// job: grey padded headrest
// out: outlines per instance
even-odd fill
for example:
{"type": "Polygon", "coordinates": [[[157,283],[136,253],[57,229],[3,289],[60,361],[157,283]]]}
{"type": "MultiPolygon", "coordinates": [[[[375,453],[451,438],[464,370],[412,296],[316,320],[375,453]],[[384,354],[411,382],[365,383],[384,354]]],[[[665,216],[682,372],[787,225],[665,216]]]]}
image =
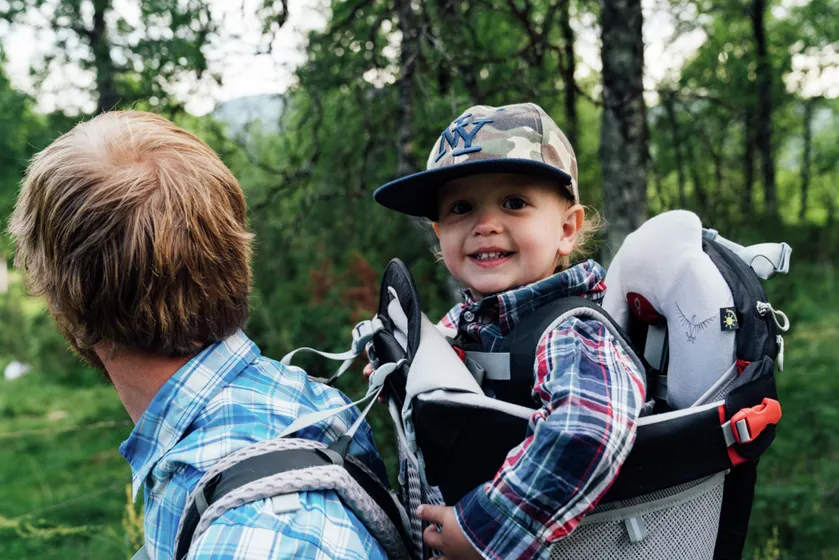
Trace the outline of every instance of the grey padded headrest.
{"type": "Polygon", "coordinates": [[[612,261],[605,279],[607,290],[602,307],[624,328],[628,326],[632,307],[636,310],[635,314],[645,317],[656,313],[665,318],[669,337],[669,363],[667,379],[667,403],[677,409],[692,406],[722,376],[730,371],[735,362],[735,331],[722,330],[720,314],[735,304],[730,289],[715,265],[702,249],[702,226],[698,217],[691,212],[678,210],[661,214],[649,220],[627,237],[612,261]]]}

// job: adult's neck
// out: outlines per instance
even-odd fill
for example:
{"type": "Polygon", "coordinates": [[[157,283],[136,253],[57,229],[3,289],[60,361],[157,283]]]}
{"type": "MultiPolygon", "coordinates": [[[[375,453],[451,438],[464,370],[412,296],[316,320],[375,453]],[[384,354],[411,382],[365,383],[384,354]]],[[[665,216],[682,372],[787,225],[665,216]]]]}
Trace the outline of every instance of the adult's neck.
{"type": "Polygon", "coordinates": [[[123,404],[132,420],[136,424],[162,386],[184,365],[196,354],[180,357],[167,357],[129,349],[118,349],[114,351],[98,347],[94,349],[102,362],[123,404]]]}

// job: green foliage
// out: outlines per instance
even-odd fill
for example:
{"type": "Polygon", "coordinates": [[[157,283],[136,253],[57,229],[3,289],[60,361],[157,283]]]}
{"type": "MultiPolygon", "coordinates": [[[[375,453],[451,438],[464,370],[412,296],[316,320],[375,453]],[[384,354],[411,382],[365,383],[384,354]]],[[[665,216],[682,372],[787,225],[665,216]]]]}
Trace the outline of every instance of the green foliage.
{"type": "Polygon", "coordinates": [[[208,3],[203,0],[187,0],[179,2],[166,2],[159,0],[141,0],[135,3],[140,11],[138,20],[125,17],[126,6],[110,0],[17,0],[0,7],[0,19],[13,26],[41,27],[43,18],[55,38],[55,49],[33,63],[33,75],[41,86],[46,77],[63,65],[75,65],[93,75],[94,79],[89,91],[98,102],[97,109],[102,110],[133,106],[139,100],[166,111],[178,112],[182,108],[170,88],[175,82],[198,81],[206,77],[219,81],[219,76],[211,74],[204,50],[217,31],[216,23],[211,16],[208,3]]]}
{"type": "MultiPolygon", "coordinates": [[[[839,298],[836,292],[837,269],[799,264],[793,267],[793,276],[772,279],[767,286],[770,301],[789,315],[793,327],[786,338],[786,368],[776,377],[784,414],[775,441],[761,461],[749,535],[749,544],[755,555],[763,548],[763,558],[839,558],[839,543],[833,530],[839,523],[839,436],[836,429],[839,422],[839,379],[835,374],[839,356],[839,298]]],[[[752,553],[743,556],[750,559],[752,553]]]]}
{"type": "Polygon", "coordinates": [[[68,560],[131,557],[120,521],[124,506],[124,486],[130,483],[130,470],[116,448],[130,434],[131,424],[113,389],[107,386],[76,388],[51,383],[48,377],[30,375],[6,384],[0,390],[0,479],[11,482],[0,486],[0,557],[12,559],[43,558],[68,560]]]}
{"type": "MultiPolygon", "coordinates": [[[[334,0],[328,26],[309,35],[306,62],[297,70],[295,86],[285,95],[279,134],[268,134],[254,124],[245,139],[232,140],[214,120],[186,115],[172,95],[175,82],[211,77],[205,47],[219,32],[203,1],[140,1],[140,21],[128,21],[111,1],[69,0],[26,0],[0,4],[0,19],[24,26],[28,7],[55,5],[50,22],[60,46],[35,66],[36,76],[45,77],[55,65],[71,61],[95,73],[94,94],[129,106],[162,112],[209,142],[239,178],[249,201],[251,227],[256,234],[252,312],[247,331],[267,355],[275,358],[302,344],[341,351],[349,344],[348,327],[376,310],[379,274],[391,257],[403,258],[415,276],[425,312],[436,319],[452,304],[454,284],[434,256],[435,240],[427,225],[387,211],[371,202],[372,191],[405,169],[420,169],[440,130],[468,105],[537,101],[564,128],[572,122],[566,102],[575,90],[580,191],[585,204],[601,207],[599,79],[596,75],[569,85],[563,72],[569,67],[557,2],[486,0],[413,2],[406,13],[404,0],[334,0]],[[81,14],[98,12],[108,17],[104,36],[81,14]],[[405,25],[416,42],[405,42],[405,25]]],[[[832,528],[839,524],[839,440],[839,385],[833,371],[839,359],[839,311],[834,248],[838,246],[839,104],[835,99],[809,99],[790,84],[793,56],[837,48],[837,5],[829,1],[767,3],[766,24],[771,69],[772,121],[780,221],[764,217],[761,158],[749,137],[757,107],[755,42],[746,4],[729,0],[662,2],[655,7],[680,12],[679,31],[704,30],[708,40],[660,89],[658,101],[648,109],[652,169],[648,195],[651,214],[686,206],[728,237],[747,243],[785,239],[795,248],[792,276],[767,283],[772,303],[789,315],[794,327],[786,338],[786,370],[777,377],[785,414],[776,442],[762,462],[745,559],[839,558],[839,544],[832,528]],[[813,111],[810,161],[805,161],[804,135],[807,104],[813,111]],[[808,209],[800,216],[804,168],[809,169],[808,209]]],[[[42,304],[26,297],[18,275],[12,271],[10,293],[0,296],[0,367],[16,358],[33,366],[30,376],[0,386],[0,480],[13,482],[0,487],[0,558],[127,558],[142,530],[139,511],[122,497],[129,470],[115,450],[130,429],[113,390],[69,352],[42,304]]],[[[79,120],[62,114],[38,115],[31,97],[14,90],[0,71],[0,215],[9,215],[28,158],[79,120]]],[[[369,420],[392,473],[395,458],[389,418],[376,406],[369,420]]],[[[263,1],[260,8],[268,44],[287,17],[285,3],[263,1]]],[[[575,30],[595,20],[597,5],[570,3],[575,30]]],[[[347,394],[357,395],[364,390],[359,364],[338,383],[347,394]]],[[[331,364],[301,361],[312,375],[328,376],[331,364]]],[[[9,256],[8,240],[1,236],[0,253],[9,256]]]]}
{"type": "Polygon", "coordinates": [[[101,385],[104,377],[87,367],[76,356],[68,351],[68,344],[59,333],[54,322],[47,312],[42,302],[25,297],[22,283],[18,271],[13,271],[10,276],[9,293],[0,297],[0,364],[3,368],[14,359],[31,366],[34,375],[43,376],[45,381],[79,387],[101,385]]]}

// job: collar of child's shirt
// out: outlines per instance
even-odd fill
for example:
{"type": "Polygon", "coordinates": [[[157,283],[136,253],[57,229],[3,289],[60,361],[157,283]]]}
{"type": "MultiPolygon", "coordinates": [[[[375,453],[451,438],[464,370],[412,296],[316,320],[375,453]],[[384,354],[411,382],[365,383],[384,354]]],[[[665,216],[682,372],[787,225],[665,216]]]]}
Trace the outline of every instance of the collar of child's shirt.
{"type": "Polygon", "coordinates": [[[599,303],[605,294],[606,286],[604,281],[605,269],[595,261],[590,259],[537,282],[518,288],[476,300],[469,289],[460,290],[465,302],[456,306],[448,315],[450,326],[461,331],[467,330],[469,326],[484,325],[498,325],[501,336],[506,336],[518,322],[539,307],[562,297],[581,296],[599,303]]]}

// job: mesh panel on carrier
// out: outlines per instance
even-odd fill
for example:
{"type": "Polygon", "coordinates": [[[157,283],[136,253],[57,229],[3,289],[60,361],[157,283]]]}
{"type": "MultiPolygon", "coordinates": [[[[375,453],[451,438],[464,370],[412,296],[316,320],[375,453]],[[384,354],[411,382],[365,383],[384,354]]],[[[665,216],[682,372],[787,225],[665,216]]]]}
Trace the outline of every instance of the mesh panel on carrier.
{"type": "Polygon", "coordinates": [[[565,539],[550,547],[550,560],[609,560],[619,558],[623,560],[711,560],[713,556],[723,496],[724,472],[708,478],[651,494],[602,509],[597,508],[565,539]],[[646,537],[637,542],[631,542],[626,521],[636,519],[646,531],[646,537]]]}

